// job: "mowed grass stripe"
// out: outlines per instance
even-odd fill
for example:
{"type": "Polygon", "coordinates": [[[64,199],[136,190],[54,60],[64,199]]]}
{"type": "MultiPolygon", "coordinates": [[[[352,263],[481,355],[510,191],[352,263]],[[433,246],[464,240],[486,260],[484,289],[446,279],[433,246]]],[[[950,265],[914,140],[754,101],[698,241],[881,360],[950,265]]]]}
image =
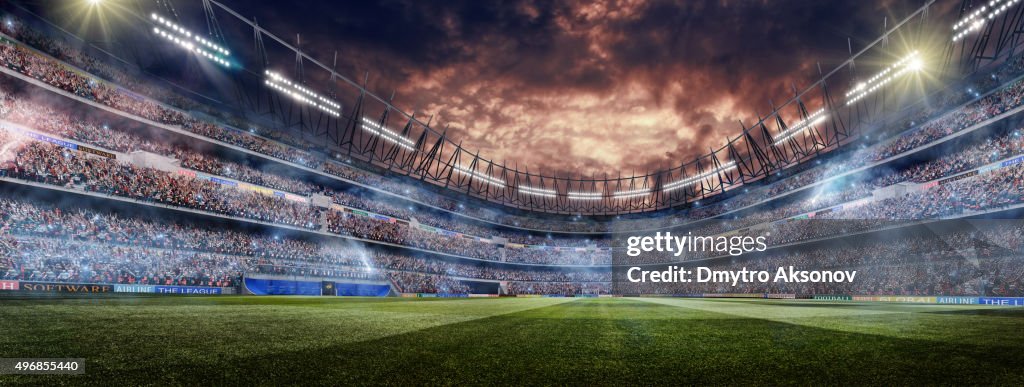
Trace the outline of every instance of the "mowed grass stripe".
{"type": "Polygon", "coordinates": [[[87,299],[1,300],[0,315],[0,345],[4,357],[82,357],[88,359],[89,379],[102,380],[135,373],[141,377],[179,370],[184,373],[197,364],[215,363],[229,366],[240,359],[292,351],[312,351],[344,343],[378,339],[386,336],[567,302],[572,299],[535,299],[453,300],[449,299],[409,300],[394,298],[274,297],[152,297],[131,298],[118,297],[103,299],[87,299]]]}
{"type": "MultiPolygon", "coordinates": [[[[1014,362],[1020,350],[996,353],[982,346],[937,345],[931,342],[843,332],[660,305],[625,299],[585,300],[401,335],[340,347],[328,355],[311,353],[282,355],[286,359],[323,359],[333,366],[303,368],[299,373],[285,376],[317,381],[367,384],[396,383],[564,384],[581,383],[601,385],[627,383],[747,383],[768,384],[793,383],[901,383],[940,382],[959,379],[983,383],[1021,381],[1014,362]]],[[[267,383],[287,382],[279,377],[257,373],[267,383]]],[[[250,359],[248,366],[257,367],[270,359],[250,359]]]]}
{"type": "Polygon", "coordinates": [[[940,305],[885,303],[837,303],[806,300],[779,301],[775,300],[717,300],[674,298],[644,298],[639,300],[666,305],[719,313],[724,315],[755,319],[760,319],[838,331],[964,344],[987,343],[998,348],[1005,344],[1024,343],[1024,310],[1018,307],[997,307],[981,305],[940,305]]]}
{"type": "MultiPolygon", "coordinates": [[[[188,368],[166,365],[142,352],[133,358],[141,366],[122,373],[91,373],[80,379],[18,379],[27,382],[81,381],[102,383],[155,384],[312,384],[559,384],[619,385],[624,384],[935,384],[939,383],[1024,384],[1019,359],[1024,358],[1024,344],[1016,335],[1001,336],[995,331],[988,340],[971,343],[955,343],[947,338],[969,325],[1003,329],[1006,316],[964,315],[965,319],[950,319],[946,330],[907,328],[913,338],[832,329],[735,315],[700,309],[658,304],[636,299],[581,299],[552,305],[541,299],[520,299],[536,308],[365,340],[334,340],[329,337],[347,334],[344,330],[309,332],[308,337],[322,335],[335,344],[312,348],[297,344],[294,348],[260,352],[234,358],[201,357],[203,347],[193,348],[198,356],[183,362],[188,368]]],[[[944,319],[941,313],[886,313],[869,315],[879,325],[898,324],[909,316],[944,319]]],[[[377,308],[421,308],[438,302],[402,300],[360,304],[370,315],[377,308]]],[[[453,307],[442,306],[443,313],[456,313],[462,304],[467,308],[506,307],[505,300],[449,300],[453,307]]],[[[841,312],[833,317],[821,314],[806,318],[830,320],[836,325],[855,316],[841,312]]],[[[271,324],[267,330],[286,330],[292,327],[271,324]]],[[[213,337],[224,333],[214,330],[201,333],[213,337]]],[[[283,310],[300,309],[289,303],[283,310]]],[[[311,315],[310,319],[324,319],[322,315],[311,315]]]]}
{"type": "Polygon", "coordinates": [[[347,361],[342,369],[360,369],[359,373],[340,375],[345,382],[373,384],[386,382],[413,383],[427,380],[438,383],[510,383],[559,384],[582,383],[600,385],[631,383],[805,384],[836,383],[904,384],[958,380],[977,383],[1018,383],[1023,379],[1016,363],[1023,350],[1018,347],[970,345],[954,345],[828,330],[757,319],[739,318],[718,313],[656,305],[628,299],[585,300],[488,319],[396,336],[343,349],[358,366],[347,361]],[[366,355],[382,352],[402,354],[376,366],[359,361],[366,355]],[[408,342],[423,343],[410,349],[408,342]]]}

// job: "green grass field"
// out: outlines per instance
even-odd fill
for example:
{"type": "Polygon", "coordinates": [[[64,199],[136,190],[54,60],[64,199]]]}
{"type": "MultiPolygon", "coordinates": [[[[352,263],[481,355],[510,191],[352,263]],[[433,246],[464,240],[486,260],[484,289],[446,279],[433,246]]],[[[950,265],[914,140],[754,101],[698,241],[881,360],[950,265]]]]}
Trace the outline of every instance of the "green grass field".
{"type": "Polygon", "coordinates": [[[745,384],[1024,384],[1024,310],[989,307],[800,301],[670,299],[666,298],[576,299],[543,298],[461,299],[384,299],[297,297],[156,297],[48,300],[0,300],[0,357],[86,357],[86,375],[0,376],[0,383],[136,384],[467,384],[671,384],[682,383],[745,384]]]}

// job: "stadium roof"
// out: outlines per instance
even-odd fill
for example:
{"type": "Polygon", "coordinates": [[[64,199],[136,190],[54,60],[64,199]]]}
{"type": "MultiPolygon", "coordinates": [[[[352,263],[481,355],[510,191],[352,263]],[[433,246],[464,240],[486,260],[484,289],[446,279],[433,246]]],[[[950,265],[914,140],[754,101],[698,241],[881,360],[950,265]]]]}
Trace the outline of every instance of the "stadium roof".
{"type": "MultiPolygon", "coordinates": [[[[661,4],[632,10],[658,27],[656,14],[667,14],[660,28],[633,31],[623,43],[637,45],[646,39],[660,44],[645,49],[679,55],[681,63],[694,56],[712,74],[717,63],[771,63],[760,68],[746,68],[722,82],[675,91],[675,99],[685,95],[691,103],[721,103],[722,96],[773,97],[758,109],[753,101],[732,97],[734,105],[708,113],[721,122],[737,121],[731,130],[687,125],[686,114],[698,114],[676,100],[670,109],[660,90],[637,90],[660,82],[675,87],[662,71],[654,81],[615,84],[625,88],[588,88],[587,77],[573,72],[587,67],[585,58],[619,46],[596,38],[580,37],[575,43],[590,42],[598,52],[565,57],[566,63],[583,63],[537,75],[551,83],[549,91],[524,81],[522,94],[567,90],[565,95],[534,99],[523,109],[522,98],[474,99],[465,91],[504,87],[514,77],[491,72],[468,73],[494,82],[465,82],[454,88],[448,79],[464,78],[451,72],[468,58],[488,64],[494,49],[466,32],[495,37],[516,29],[571,35],[589,21],[623,19],[624,9],[567,6],[548,15],[521,4],[510,17],[489,6],[456,3],[432,12],[427,5],[405,5],[405,13],[379,5],[362,5],[321,23],[310,9],[195,1],[126,4],[110,1],[88,4],[89,13],[43,15],[88,39],[89,43],[182,86],[197,99],[224,110],[233,110],[265,126],[329,138],[338,160],[361,160],[516,208],[575,214],[609,214],[666,208],[696,201],[758,180],[851,141],[866,123],[877,119],[877,100],[918,99],[922,72],[936,72],[950,44],[966,44],[970,36],[951,43],[955,14],[947,3],[934,13],[931,2],[894,20],[881,15],[814,14],[813,23],[845,26],[864,36],[878,35],[867,20],[886,20],[884,37],[845,47],[842,41],[826,46],[815,33],[802,33],[792,40],[781,34],[764,43],[766,51],[748,50],[736,58],[711,50],[680,50],[714,42],[717,34],[734,41],[733,31],[713,28],[694,30],[693,12],[743,20],[783,12],[801,18],[786,8],[687,6],[675,13],[661,4]],[[488,16],[535,21],[521,26],[484,27],[468,20],[488,16]],[[467,145],[463,141],[511,155],[507,163],[467,145]],[[823,66],[806,47],[833,47],[823,66]],[[422,91],[433,101],[379,90],[385,88],[422,91]],[[616,156],[601,160],[608,143],[625,144],[616,156]],[[529,170],[519,161],[550,160],[542,170],[529,170]],[[453,51],[453,44],[433,44],[446,39],[469,44],[466,52],[453,51]],[[803,73],[801,83],[780,87],[780,79],[793,80],[793,73],[803,73]],[[520,125],[537,123],[542,116],[551,123],[527,131],[520,125]],[[732,112],[756,112],[753,117],[737,118],[732,112]],[[578,16],[577,24],[564,25],[567,16],[578,16]],[[473,126],[492,128],[474,136],[473,126]],[[502,121],[501,117],[527,117],[522,121],[502,121]],[[434,49],[417,46],[415,36],[434,49]],[[333,52],[334,38],[344,46],[333,52]],[[682,31],[670,38],[661,31],[682,31]],[[507,113],[497,116],[487,105],[507,113]],[[467,101],[461,106],[451,107],[454,100],[467,101]],[[666,157],[663,147],[676,147],[666,157]],[[464,55],[461,63],[449,55],[464,55]],[[410,100],[413,107],[398,106],[410,100]],[[841,61],[852,53],[855,60],[841,61]]],[[[611,74],[649,66],[651,62],[623,56],[609,52],[604,68],[611,74]]],[[[787,31],[789,24],[761,26],[743,22],[741,31],[787,31]]],[[[703,73],[683,65],[677,68],[681,78],[703,73]]],[[[533,43],[520,38],[503,40],[498,46],[533,43]]],[[[546,53],[560,45],[547,41],[546,53]]],[[[659,63],[672,58],[651,57],[659,63]]]]}

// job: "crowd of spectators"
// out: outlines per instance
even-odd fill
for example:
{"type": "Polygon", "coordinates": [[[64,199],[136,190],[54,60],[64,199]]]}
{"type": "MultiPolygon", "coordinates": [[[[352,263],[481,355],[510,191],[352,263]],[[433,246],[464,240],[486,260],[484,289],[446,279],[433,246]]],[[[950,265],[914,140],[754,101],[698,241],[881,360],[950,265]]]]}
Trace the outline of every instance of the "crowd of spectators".
{"type": "MultiPolygon", "coordinates": [[[[0,172],[10,176],[127,197],[312,229],[320,229],[322,209],[265,195],[238,192],[211,183],[101,158],[81,156],[53,145],[32,143],[17,147],[17,157],[0,172]]],[[[468,209],[450,198],[332,161],[324,162],[325,157],[223,125],[213,124],[76,71],[16,44],[0,45],[0,58],[5,66],[69,92],[131,114],[245,148],[398,193],[435,206],[526,227],[550,228],[550,221],[504,214],[474,206],[468,209]]],[[[454,217],[390,203],[363,192],[328,191],[309,183],[161,143],[96,123],[75,119],[46,107],[27,108],[24,101],[14,100],[2,107],[5,116],[43,131],[122,152],[140,150],[176,156],[186,167],[305,195],[326,191],[338,203],[465,234],[500,237],[515,243],[530,243],[535,239],[528,234],[496,230],[454,217]]],[[[686,216],[654,220],[624,221],[617,226],[633,226],[637,223],[684,223],[694,215],[711,216],[810,184],[832,175],[933,142],[1020,105],[1024,90],[1020,81],[998,86],[1022,70],[1019,56],[996,70],[987,86],[1000,87],[990,95],[948,113],[894,139],[782,181],[751,194],[688,212],[686,216]]],[[[1004,207],[1021,202],[1021,172],[1016,168],[1008,168],[907,196],[873,202],[857,207],[829,213],[831,218],[882,219],[922,219],[1004,207]]],[[[607,255],[552,249],[503,249],[494,244],[421,230],[404,223],[379,221],[335,211],[327,211],[326,226],[332,232],[490,260],[530,263],[576,264],[607,264],[607,255]]],[[[864,183],[826,191],[734,221],[729,227],[743,227],[869,196],[873,188],[902,181],[927,181],[1017,153],[1021,145],[1016,131],[948,156],[864,183]]],[[[181,108],[187,101],[105,65],[67,45],[27,29],[8,25],[4,32],[99,77],[181,108]]],[[[541,239],[537,244],[553,246],[590,246],[592,242],[578,238],[541,239]]],[[[817,229],[804,233],[775,233],[780,241],[789,242],[827,234],[827,230],[817,229]]],[[[962,93],[915,117],[922,120],[966,99],[962,93]]],[[[591,222],[564,222],[563,231],[594,230],[591,222]]],[[[593,244],[601,246],[608,242],[597,240],[593,244]]],[[[727,227],[708,230],[727,231],[727,227]]]]}
{"type": "MultiPolygon", "coordinates": [[[[123,196],[314,229],[320,229],[319,208],[274,197],[222,187],[213,183],[122,163],[100,157],[81,156],[52,144],[30,142],[19,147],[15,161],[4,167],[4,174],[59,185],[78,184],[89,190],[123,196]]],[[[328,210],[327,223],[330,232],[490,260],[547,264],[607,264],[612,256],[607,251],[519,248],[500,249],[494,243],[481,243],[477,239],[420,230],[405,223],[389,222],[328,210]]],[[[720,232],[787,217],[806,211],[830,206],[869,195],[875,185],[854,183],[834,191],[822,192],[784,206],[747,215],[743,219],[717,224],[716,228],[703,228],[703,232],[720,232]]],[[[78,125],[64,116],[51,120],[44,109],[27,109],[25,103],[4,103],[6,117],[17,118],[57,131],[83,141],[93,138],[120,138],[121,147],[143,146],[155,150],[170,148],[158,142],[145,142],[130,136],[101,136],[102,132],[120,133],[94,125],[78,125]],[[68,127],[88,127],[83,132],[92,135],[78,135],[68,127]]],[[[1004,156],[1019,148],[1019,132],[1015,131],[922,165],[950,165],[946,173],[956,172],[965,163],[974,163],[1004,156]],[[987,154],[989,158],[970,157],[981,152],[987,154]]],[[[967,194],[970,199],[957,201],[950,207],[950,201],[919,201],[916,205],[938,207],[944,213],[924,212],[887,213],[886,219],[918,219],[948,214],[952,211],[976,210],[1016,204],[1021,199],[1010,192],[996,199],[989,194],[973,191],[967,194]]],[[[396,207],[384,201],[362,199],[359,195],[336,193],[335,198],[350,197],[349,205],[362,204],[370,210],[411,218],[434,219],[432,215],[388,209],[396,207]]],[[[1012,190],[1017,189],[1016,176],[1000,170],[989,183],[974,184],[979,178],[968,179],[946,187],[966,190],[990,184],[1012,190]]],[[[773,242],[786,243],[827,234],[826,229],[788,226],[789,232],[776,232],[773,242]]],[[[903,179],[918,180],[944,175],[942,168],[916,167],[897,173],[903,179]]],[[[853,210],[832,213],[832,217],[840,215],[853,219],[879,218],[876,203],[853,210]]],[[[248,180],[269,180],[265,176],[276,176],[253,170],[248,180]]],[[[542,244],[565,245],[564,238],[538,239],[542,244]]],[[[278,177],[284,185],[302,184],[297,180],[278,177]]],[[[955,198],[962,196],[945,189],[941,198],[955,198]]],[[[487,229],[477,228],[476,232],[502,236],[500,232],[489,233],[487,229]]],[[[897,198],[880,202],[906,201],[915,199],[897,198]]],[[[179,157],[188,157],[189,152],[178,151],[179,157]]],[[[514,237],[509,240],[523,241],[531,238],[514,237]]],[[[447,220],[439,223],[449,225],[457,223],[447,220]]],[[[591,242],[575,239],[578,245],[591,242]]]]}
{"type": "Polygon", "coordinates": [[[505,256],[505,261],[512,262],[538,264],[577,265],[606,265],[611,263],[612,259],[612,252],[607,249],[601,249],[597,250],[589,249],[578,251],[574,249],[562,250],[558,250],[551,248],[508,248],[504,250],[505,256]]]}
{"type": "Polygon", "coordinates": [[[157,123],[179,128],[207,137],[311,168],[319,168],[323,160],[311,153],[248,133],[237,129],[205,122],[180,111],[123,90],[116,85],[86,76],[74,71],[57,61],[34,53],[19,45],[0,45],[0,60],[4,66],[63,90],[118,110],[138,116],[157,123]]]}
{"type": "MultiPolygon", "coordinates": [[[[228,231],[170,221],[121,216],[84,209],[70,209],[6,197],[0,201],[2,217],[0,244],[0,270],[6,279],[50,281],[124,283],[203,286],[235,286],[241,274],[254,273],[340,278],[378,279],[381,272],[404,292],[458,293],[468,291],[467,280],[504,280],[509,294],[605,294],[611,291],[608,270],[533,270],[486,267],[468,263],[440,261],[434,258],[368,250],[365,246],[344,245],[329,241],[273,237],[250,232],[228,231]]],[[[909,235],[903,238],[840,248],[784,249],[746,260],[724,259],[702,264],[717,270],[746,268],[772,270],[777,267],[792,265],[804,270],[859,270],[859,280],[852,284],[742,284],[738,287],[679,284],[669,289],[674,294],[700,292],[829,294],[976,295],[1020,296],[1024,290],[1024,224],[1013,227],[1000,226],[943,235],[909,235]]],[[[629,292],[628,284],[618,292],[629,292]]]]}
{"type": "Polygon", "coordinates": [[[229,188],[209,181],[120,162],[115,159],[82,155],[57,145],[32,141],[18,146],[13,164],[5,166],[0,175],[64,187],[78,187],[86,191],[199,210],[315,230],[321,227],[322,208],[275,196],[229,188]]]}
{"type": "Polygon", "coordinates": [[[905,181],[910,181],[919,183],[930,181],[961,172],[1013,156],[1021,154],[1024,149],[1024,139],[1021,135],[1021,130],[1017,129],[996,135],[952,153],[948,153],[929,161],[915,164],[899,171],[879,177],[875,184],[879,186],[886,186],[905,181]]]}
{"type": "MultiPolygon", "coordinates": [[[[260,193],[245,191],[189,176],[140,167],[101,157],[81,154],[53,144],[24,140],[13,149],[16,157],[0,170],[2,175],[63,186],[78,186],[85,190],[178,206],[311,229],[321,229],[320,215],[326,211],[327,231],[339,234],[417,247],[429,250],[490,260],[504,260],[496,244],[480,242],[476,237],[469,238],[410,228],[406,222],[390,222],[331,209],[324,209],[302,202],[298,202],[260,193]]],[[[594,264],[594,259],[577,255],[555,254],[547,262],[535,253],[529,258],[513,258],[511,262],[594,264]]],[[[384,205],[376,205],[369,209],[380,209],[384,205]]]]}
{"type": "MultiPolygon", "coordinates": [[[[748,191],[733,198],[687,211],[684,215],[654,219],[625,220],[615,226],[625,229],[646,229],[691,223],[696,219],[709,218],[779,196],[805,186],[823,181],[829,178],[931,143],[993,117],[1020,106],[1024,95],[1024,81],[1019,80],[1000,87],[990,95],[945,114],[914,129],[887,141],[882,141],[878,145],[852,151],[848,154],[766,186],[748,191]]],[[[1019,56],[1004,65],[991,79],[1003,79],[1018,75],[1024,70],[1024,56],[1019,56]]],[[[929,114],[935,114],[941,107],[963,102],[965,98],[951,98],[948,103],[928,109],[929,114]]],[[[981,160],[992,160],[995,156],[984,154],[979,158],[969,159],[965,157],[959,160],[963,164],[967,160],[976,163],[981,160]]],[[[908,171],[915,175],[915,179],[927,178],[927,171],[908,171]]],[[[945,159],[954,170],[957,166],[958,159],[945,159]]],[[[893,176],[889,184],[910,179],[893,176]]],[[[990,87],[1000,86],[998,82],[992,81],[990,87]]],[[[924,114],[917,119],[932,116],[924,114]]],[[[960,93],[956,96],[965,96],[968,94],[960,93]]],[[[944,168],[940,165],[929,168],[944,168]]],[[[1011,147],[1007,147],[1011,151],[1016,151],[1011,147]]]]}
{"type": "Polygon", "coordinates": [[[852,246],[783,250],[748,259],[727,259],[700,264],[712,270],[738,270],[742,268],[770,272],[774,276],[778,268],[793,266],[796,270],[857,271],[854,282],[809,282],[799,283],[767,282],[739,283],[736,287],[729,283],[676,283],[653,286],[633,284],[624,277],[627,273],[615,273],[620,293],[653,293],[676,294],[713,293],[771,293],[788,294],[919,295],[923,296],[952,295],[1024,296],[1024,224],[1018,223],[1012,226],[1003,225],[987,229],[938,235],[925,233],[852,246]]]}
{"type": "MultiPolygon", "coordinates": [[[[108,84],[70,70],[61,63],[30,52],[17,45],[5,45],[0,51],[0,56],[8,67],[79,95],[155,121],[184,128],[199,134],[280,158],[372,185],[447,209],[525,227],[550,228],[551,221],[528,217],[504,215],[475,206],[464,207],[455,201],[433,193],[334,162],[322,163],[325,158],[222,125],[211,124],[108,84]]],[[[818,180],[822,177],[925,144],[1020,105],[1022,86],[1018,81],[1003,87],[991,95],[947,114],[893,140],[848,157],[842,162],[816,168],[774,185],[764,191],[772,196],[818,180]]],[[[167,91],[149,84],[124,69],[108,66],[58,39],[54,39],[25,26],[20,21],[4,26],[4,32],[59,59],[133,90],[181,108],[195,108],[194,104],[167,91]]],[[[987,77],[975,82],[978,91],[995,87],[1019,74],[1023,66],[1020,56],[1009,59],[987,77]]],[[[955,89],[934,98],[944,101],[921,110],[906,126],[913,126],[914,120],[924,120],[945,109],[967,100],[970,96],[955,89]]],[[[750,194],[723,203],[718,207],[698,208],[689,212],[686,218],[709,216],[742,206],[747,201],[756,199],[760,195],[750,194]]],[[[443,217],[437,219],[425,216],[424,223],[463,233],[479,234],[479,227],[468,222],[452,221],[443,217]]],[[[596,230],[605,229],[596,222],[555,221],[561,231],[596,230]]],[[[214,164],[207,171],[239,176],[250,176],[246,166],[223,166],[214,164]]],[[[310,192],[311,186],[292,187],[270,179],[260,182],[275,187],[288,187],[300,193],[310,192]]],[[[666,219],[626,221],[632,223],[674,224],[686,221],[671,217],[666,219]]],[[[202,169],[210,163],[189,159],[202,169]]]]}
{"type": "MultiPolygon", "coordinates": [[[[78,184],[89,190],[205,210],[314,229],[320,228],[319,209],[310,205],[301,205],[271,196],[240,192],[211,183],[102,158],[80,156],[55,145],[31,142],[18,148],[18,157],[4,168],[5,174],[59,185],[78,184]]],[[[123,152],[139,149],[172,154],[187,160],[202,160],[203,169],[213,172],[229,173],[232,168],[245,172],[235,176],[256,183],[274,181],[274,186],[309,187],[296,192],[317,190],[334,194],[335,201],[398,217],[422,219],[425,224],[472,231],[486,235],[507,236],[509,241],[522,242],[536,241],[544,245],[564,246],[573,244],[588,246],[608,242],[576,239],[531,237],[518,234],[505,234],[473,225],[459,229],[459,222],[425,212],[414,212],[369,196],[317,188],[297,180],[267,173],[161,143],[86,121],[76,120],[43,105],[28,103],[20,99],[4,97],[4,117],[40,130],[99,145],[106,145],[123,152]]],[[[408,227],[408,223],[387,222],[330,210],[327,219],[328,231],[448,253],[490,260],[526,263],[599,265],[610,262],[611,254],[605,251],[575,251],[571,249],[498,248],[496,244],[408,227]]],[[[1014,131],[935,160],[878,178],[872,183],[843,185],[832,191],[821,192],[790,204],[749,214],[742,219],[719,224],[716,228],[703,228],[702,232],[720,232],[786,217],[868,196],[879,180],[886,183],[905,180],[921,181],[957,172],[963,168],[1014,154],[1020,147],[1019,131],[1014,131]]],[[[1009,193],[996,198],[983,192],[971,191],[967,200],[949,201],[920,201],[915,205],[937,207],[943,212],[895,213],[887,210],[885,219],[915,219],[949,214],[953,211],[974,210],[1010,205],[1019,202],[1019,197],[1009,193]]],[[[786,243],[828,234],[825,229],[788,226],[789,232],[776,232],[773,242],[786,243]]],[[[960,183],[949,187],[965,190],[992,184],[1012,190],[1017,188],[1015,175],[1000,171],[992,182],[979,184],[960,183]]],[[[878,218],[877,203],[854,210],[833,213],[832,217],[841,215],[856,219],[878,218]]],[[[939,197],[956,199],[960,194],[945,189],[939,197]]],[[[881,203],[915,199],[896,198],[881,203]]]]}
{"type": "Polygon", "coordinates": [[[468,294],[471,290],[470,286],[456,278],[444,275],[427,274],[411,272],[388,272],[387,276],[403,293],[424,293],[447,294],[468,294]]]}
{"type": "Polygon", "coordinates": [[[508,294],[516,295],[527,294],[564,295],[594,295],[611,294],[611,283],[593,282],[510,282],[507,286],[508,294]]]}
{"type": "Polygon", "coordinates": [[[32,102],[25,98],[0,93],[0,105],[4,108],[1,117],[34,130],[124,153],[142,150],[159,154],[180,160],[181,166],[208,173],[308,196],[314,193],[330,195],[335,203],[403,219],[415,218],[422,223],[446,230],[486,237],[497,236],[520,242],[531,242],[542,245],[573,246],[578,247],[600,243],[602,241],[577,238],[536,238],[487,228],[470,223],[457,221],[450,216],[429,211],[414,211],[410,208],[402,207],[389,198],[366,190],[351,189],[346,191],[332,189],[307,183],[299,179],[263,171],[249,166],[223,160],[212,154],[169,144],[167,140],[147,139],[128,128],[117,125],[111,126],[83,118],[75,118],[70,114],[62,112],[42,102],[32,102]]]}
{"type": "Polygon", "coordinates": [[[609,281],[609,271],[487,268],[472,264],[445,261],[424,257],[375,250],[359,244],[263,235],[258,233],[223,230],[191,224],[121,216],[81,208],[67,209],[48,204],[2,197],[0,204],[3,216],[0,225],[0,271],[5,279],[44,281],[209,286],[235,286],[243,274],[264,274],[351,279],[380,280],[382,271],[390,279],[406,281],[398,284],[402,291],[427,292],[427,285],[453,292],[463,289],[453,277],[471,280],[590,282],[609,281]],[[410,284],[408,291],[401,284],[410,284]]]}
{"type": "Polygon", "coordinates": [[[240,262],[233,257],[212,253],[179,251],[129,246],[114,246],[89,243],[34,238],[17,240],[18,247],[11,264],[3,270],[3,278],[33,281],[60,282],[137,284],[233,287],[237,286],[241,271],[240,262]]]}

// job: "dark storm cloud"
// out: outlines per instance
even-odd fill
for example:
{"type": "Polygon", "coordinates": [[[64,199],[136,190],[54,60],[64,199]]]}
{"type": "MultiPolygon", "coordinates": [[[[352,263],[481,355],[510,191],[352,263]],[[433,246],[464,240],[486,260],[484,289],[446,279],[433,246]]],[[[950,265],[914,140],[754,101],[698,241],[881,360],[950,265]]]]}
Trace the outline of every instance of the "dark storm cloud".
{"type": "Polygon", "coordinates": [[[326,59],[337,49],[341,54],[339,70],[358,79],[367,70],[371,72],[369,87],[384,96],[397,89],[397,105],[434,116],[435,126],[450,125],[453,138],[484,156],[534,171],[597,175],[638,172],[681,163],[739,133],[739,120],[750,124],[770,110],[769,99],[779,103],[791,96],[791,84],[801,87],[813,80],[819,60],[827,71],[846,58],[846,37],[853,37],[855,50],[879,35],[884,17],[900,18],[921,4],[891,4],[880,0],[834,1],[808,0],[781,1],[649,2],[625,1],[576,2],[520,1],[506,2],[468,1],[404,1],[326,3],[300,2],[285,7],[279,2],[232,4],[246,13],[257,15],[262,24],[282,37],[302,33],[305,48],[326,59]]]}

